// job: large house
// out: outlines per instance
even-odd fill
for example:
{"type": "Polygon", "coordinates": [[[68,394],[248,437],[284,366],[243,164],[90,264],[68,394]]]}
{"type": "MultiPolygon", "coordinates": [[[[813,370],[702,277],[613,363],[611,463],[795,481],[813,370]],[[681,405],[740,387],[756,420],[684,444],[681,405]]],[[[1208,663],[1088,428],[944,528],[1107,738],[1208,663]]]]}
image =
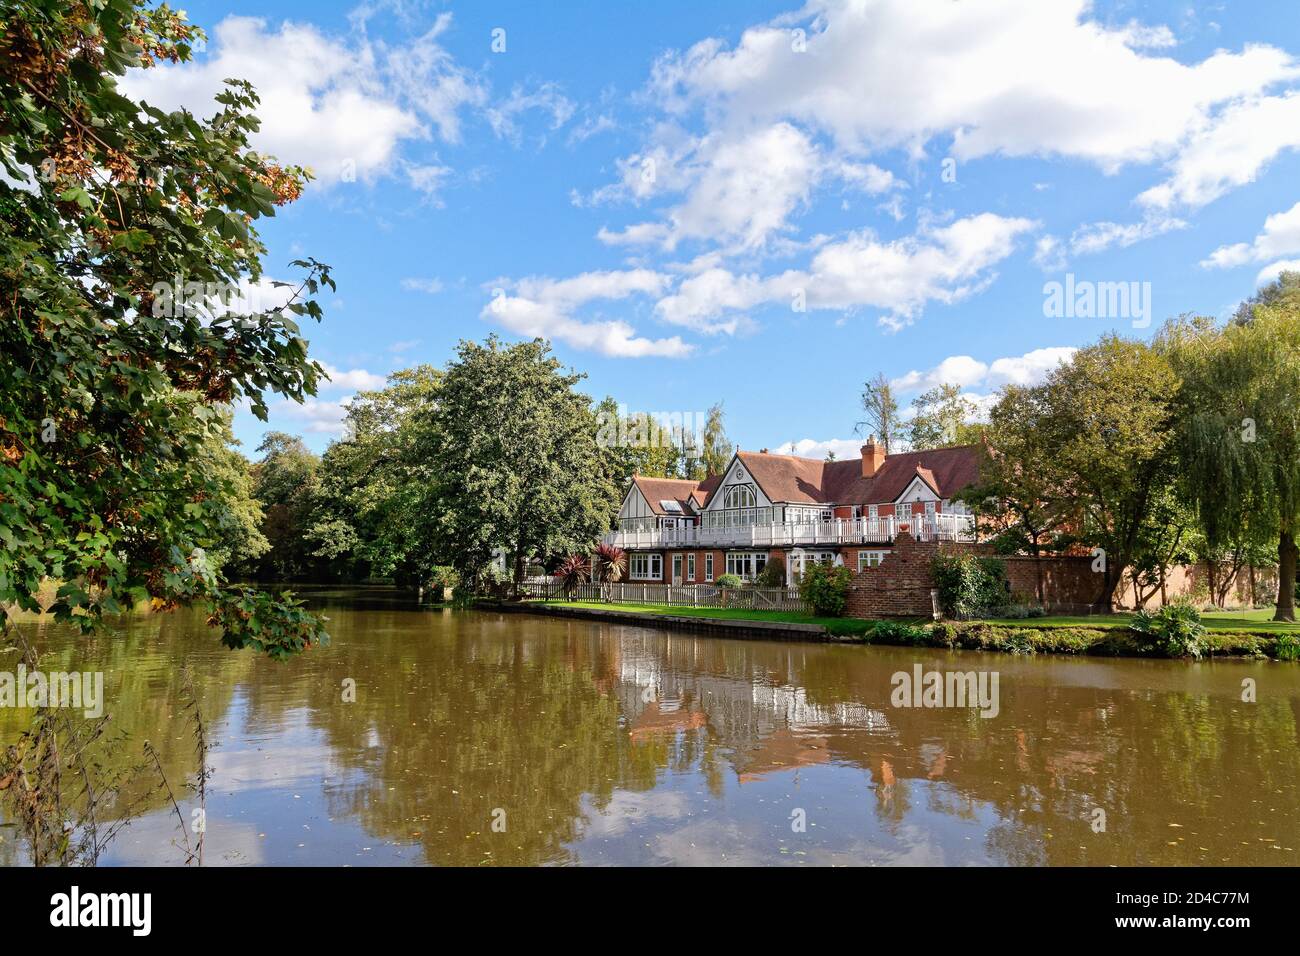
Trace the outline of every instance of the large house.
{"type": "Polygon", "coordinates": [[[603,538],[628,552],[628,580],[684,584],[712,582],[725,573],[753,580],[773,559],[782,559],[793,579],[811,562],[843,564],[856,571],[880,563],[901,533],[925,540],[973,541],[974,517],[954,496],[977,479],[978,453],[974,445],[888,455],[872,437],[861,449],[861,460],[826,461],[794,456],[738,451],[722,474],[699,481],[634,476],[621,504],[617,528],[603,538]]]}

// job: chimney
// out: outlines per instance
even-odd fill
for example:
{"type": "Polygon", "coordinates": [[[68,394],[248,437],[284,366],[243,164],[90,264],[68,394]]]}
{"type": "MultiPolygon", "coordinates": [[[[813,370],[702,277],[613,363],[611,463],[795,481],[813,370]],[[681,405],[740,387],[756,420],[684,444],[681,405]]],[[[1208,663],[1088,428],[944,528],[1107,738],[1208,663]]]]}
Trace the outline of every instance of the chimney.
{"type": "Polygon", "coordinates": [[[872,478],[877,473],[884,462],[886,455],[883,444],[878,444],[873,435],[868,438],[867,443],[861,447],[862,465],[862,478],[872,478]]]}

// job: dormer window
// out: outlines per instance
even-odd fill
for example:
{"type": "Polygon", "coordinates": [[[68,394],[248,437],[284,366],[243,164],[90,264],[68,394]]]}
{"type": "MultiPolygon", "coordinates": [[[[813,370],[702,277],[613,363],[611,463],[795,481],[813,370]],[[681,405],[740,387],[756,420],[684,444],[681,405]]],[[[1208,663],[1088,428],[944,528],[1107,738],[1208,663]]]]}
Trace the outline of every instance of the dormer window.
{"type": "Polygon", "coordinates": [[[724,507],[730,509],[755,507],[756,501],[753,487],[745,485],[729,486],[725,492],[724,507]]]}

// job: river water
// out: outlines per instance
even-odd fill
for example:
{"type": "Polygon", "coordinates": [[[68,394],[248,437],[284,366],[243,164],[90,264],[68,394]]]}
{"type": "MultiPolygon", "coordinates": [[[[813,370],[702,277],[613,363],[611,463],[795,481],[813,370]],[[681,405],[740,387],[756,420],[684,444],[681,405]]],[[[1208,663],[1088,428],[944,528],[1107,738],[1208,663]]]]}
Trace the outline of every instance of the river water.
{"type": "MultiPolygon", "coordinates": [[[[134,766],[146,739],[156,747],[187,819],[196,803],[181,784],[198,768],[183,699],[182,665],[188,663],[211,741],[205,865],[584,864],[1294,865],[1300,857],[1300,665],[1260,661],[1181,662],[1002,655],[915,649],[740,640],[533,616],[423,608],[386,589],[313,589],[303,593],[330,618],[331,643],[285,664],[223,649],[197,612],[133,617],[89,641],[54,626],[23,628],[39,640],[43,670],[102,671],[111,721],[106,766],[134,766]],[[912,674],[932,671],[997,673],[997,715],[966,707],[895,706],[896,674],[912,674]],[[1256,700],[1242,700],[1252,680],[1256,700]]],[[[144,770],[124,784],[119,803],[136,802],[140,814],[114,841],[103,863],[170,864],[183,860],[176,815],[144,770]]],[[[0,826],[0,863],[24,861],[16,828],[0,826]]],[[[0,743],[11,743],[31,712],[0,709],[0,743]]]]}

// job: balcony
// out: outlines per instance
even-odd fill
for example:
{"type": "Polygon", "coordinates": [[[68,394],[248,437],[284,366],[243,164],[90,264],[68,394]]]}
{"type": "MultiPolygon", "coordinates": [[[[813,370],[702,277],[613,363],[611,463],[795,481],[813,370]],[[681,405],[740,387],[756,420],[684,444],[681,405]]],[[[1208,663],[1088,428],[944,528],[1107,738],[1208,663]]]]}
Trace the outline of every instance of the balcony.
{"type": "Polygon", "coordinates": [[[608,532],[602,537],[603,542],[628,550],[694,548],[767,548],[789,546],[891,544],[900,533],[911,533],[920,540],[973,542],[975,538],[974,516],[941,513],[900,519],[896,517],[848,519],[792,524],[757,524],[720,528],[707,528],[696,526],[608,532]]]}

